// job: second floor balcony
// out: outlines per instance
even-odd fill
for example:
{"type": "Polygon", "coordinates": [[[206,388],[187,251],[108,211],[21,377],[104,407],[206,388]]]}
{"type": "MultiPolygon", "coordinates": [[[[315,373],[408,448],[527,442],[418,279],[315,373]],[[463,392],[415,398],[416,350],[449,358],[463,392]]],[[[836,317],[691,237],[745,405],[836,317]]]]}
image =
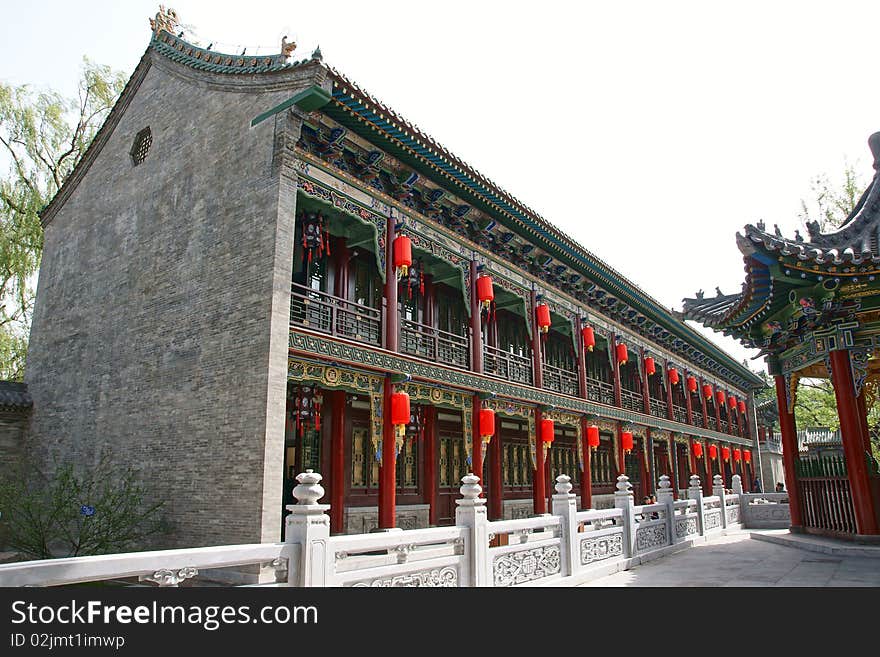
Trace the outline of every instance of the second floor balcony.
{"type": "Polygon", "coordinates": [[[543,384],[546,389],[573,396],[577,396],[579,393],[578,379],[577,374],[555,366],[545,363],[543,366],[543,384]]]}
{"type": "Polygon", "coordinates": [[[622,388],[621,391],[621,407],[635,412],[642,413],[644,412],[643,398],[641,394],[622,388]]]}
{"type": "Polygon", "coordinates": [[[378,346],[382,344],[382,319],[380,310],[352,302],[293,282],[291,294],[290,322],[313,330],[378,346]]]}
{"type": "Polygon", "coordinates": [[[532,359],[518,354],[510,353],[488,345],[484,345],[484,373],[508,380],[529,385],[533,385],[533,366],[532,359]]]}
{"type": "Polygon", "coordinates": [[[612,383],[603,381],[597,379],[587,378],[586,382],[587,386],[587,397],[589,400],[605,404],[610,406],[614,406],[614,387],[612,383]]]}
{"type": "Polygon", "coordinates": [[[683,423],[687,423],[687,409],[684,407],[676,405],[673,405],[673,419],[678,422],[683,423]]]}
{"type": "Polygon", "coordinates": [[[667,417],[667,405],[665,401],[654,399],[653,398],[649,400],[650,408],[651,415],[656,417],[665,418],[667,417]]]}
{"type": "Polygon", "coordinates": [[[400,322],[400,330],[399,347],[402,352],[429,360],[466,369],[470,367],[470,340],[468,336],[462,336],[451,333],[407,319],[402,318],[400,322]]]}

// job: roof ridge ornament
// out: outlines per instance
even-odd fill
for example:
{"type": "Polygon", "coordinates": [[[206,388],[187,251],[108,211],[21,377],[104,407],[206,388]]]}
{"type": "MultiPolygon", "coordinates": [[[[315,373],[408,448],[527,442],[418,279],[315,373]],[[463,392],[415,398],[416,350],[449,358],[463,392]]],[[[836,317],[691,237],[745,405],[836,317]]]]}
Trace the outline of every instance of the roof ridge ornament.
{"type": "Polygon", "coordinates": [[[283,35],[281,42],[281,56],[285,59],[289,59],[291,55],[298,45],[293,41],[287,42],[287,35],[283,35]]]}
{"type": "Polygon", "coordinates": [[[149,19],[150,27],[156,35],[159,31],[164,30],[174,35],[180,26],[176,11],[170,8],[166,10],[165,6],[160,3],[159,10],[154,18],[149,19]]]}

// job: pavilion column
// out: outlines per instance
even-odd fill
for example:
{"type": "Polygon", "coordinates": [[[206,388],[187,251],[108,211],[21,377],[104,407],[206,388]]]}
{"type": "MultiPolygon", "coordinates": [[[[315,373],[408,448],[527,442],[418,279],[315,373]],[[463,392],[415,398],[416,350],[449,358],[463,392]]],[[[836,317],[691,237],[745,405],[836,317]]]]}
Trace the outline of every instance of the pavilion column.
{"type": "MultiPolygon", "coordinates": [[[[669,365],[668,361],[664,359],[663,364],[662,381],[666,391],[667,413],[667,419],[671,421],[675,421],[673,405],[673,396],[672,385],[669,379],[669,365]]],[[[681,380],[679,380],[679,385],[681,385],[681,380]]],[[[675,486],[673,490],[675,493],[675,486]]]]}
{"type": "Polygon", "coordinates": [[[726,433],[722,432],[720,410],[721,405],[718,401],[717,396],[717,389],[714,393],[713,404],[715,412],[715,429],[720,433],[726,433]]]}
{"type": "Polygon", "coordinates": [[[592,451],[588,444],[587,437],[588,421],[582,418],[581,423],[583,471],[581,475],[581,509],[588,509],[592,508],[591,456],[592,451]]]}
{"type": "Polygon", "coordinates": [[[645,428],[645,438],[643,439],[642,478],[644,482],[643,491],[643,495],[649,495],[654,494],[654,483],[656,474],[655,463],[654,446],[650,428],[645,428]]]}
{"type": "Polygon", "coordinates": [[[541,431],[541,427],[542,413],[539,407],[535,411],[536,434],[535,441],[535,470],[533,480],[533,489],[534,511],[537,514],[542,514],[546,512],[545,477],[544,452],[541,431]]]}
{"type": "Polygon", "coordinates": [[[492,439],[488,447],[490,475],[490,486],[488,504],[488,515],[490,520],[500,520],[503,516],[503,487],[502,458],[503,452],[502,435],[500,419],[496,415],[496,428],[495,435],[492,439]]]}
{"type": "Polygon", "coordinates": [[[437,444],[436,440],[437,412],[435,405],[425,406],[424,449],[424,456],[423,460],[425,493],[425,501],[429,506],[429,516],[428,525],[437,526],[438,504],[437,461],[437,444]]]}
{"type": "Polygon", "coordinates": [[[796,469],[796,460],[798,451],[795,419],[793,413],[788,412],[786,385],[785,377],[781,375],[775,375],[775,381],[781,433],[785,482],[788,492],[792,527],[799,527],[803,526],[802,513],[802,502],[797,484],[796,469]]]}
{"type": "Polygon", "coordinates": [[[679,480],[679,471],[677,447],[673,434],[670,432],[668,437],[667,454],[668,454],[667,458],[671,463],[672,470],[670,475],[674,483],[673,486],[673,500],[678,500],[679,480]]]}
{"type": "Polygon", "coordinates": [[[639,346],[639,361],[637,364],[637,372],[639,372],[640,385],[643,401],[643,412],[647,415],[651,416],[650,399],[650,387],[648,383],[648,375],[644,366],[645,360],[645,352],[643,348],[639,346]]]}
{"type": "Polygon", "coordinates": [[[394,391],[394,385],[387,375],[384,380],[383,411],[383,422],[382,461],[379,474],[380,478],[378,520],[378,528],[383,529],[394,528],[396,523],[395,515],[396,511],[396,438],[391,420],[391,396],[394,391]]]}
{"type": "Polygon", "coordinates": [[[690,436],[688,440],[688,456],[689,474],[697,474],[697,468],[696,457],[693,452],[695,441],[693,436],[690,436]]]}
{"type": "Polygon", "coordinates": [[[472,434],[471,438],[472,464],[472,472],[480,478],[480,484],[483,485],[483,492],[481,492],[481,497],[486,493],[483,472],[483,465],[482,442],[480,432],[480,422],[479,422],[481,406],[481,401],[478,395],[474,394],[472,397],[472,434]]]}
{"type": "Polygon", "coordinates": [[[859,534],[879,534],[877,511],[871,489],[862,434],[863,421],[854,389],[849,351],[845,350],[832,350],[830,354],[831,367],[843,445],[857,526],[859,534]]]}
{"type": "Polygon", "coordinates": [[[385,348],[394,352],[398,352],[399,335],[398,285],[393,256],[393,244],[396,234],[394,219],[388,217],[387,221],[386,238],[386,278],[384,288],[385,312],[385,321],[384,344],[385,348]]]}
{"type": "Polygon", "coordinates": [[[344,440],[346,392],[341,389],[324,392],[331,397],[331,448],[330,505],[330,530],[332,534],[344,534],[345,470],[345,444],[344,440]]]}
{"type": "MultiPolygon", "coordinates": [[[[469,292],[470,308],[471,340],[471,368],[474,373],[483,373],[482,324],[481,318],[480,303],[476,289],[476,282],[478,273],[477,268],[477,263],[473,258],[470,262],[470,279],[471,283],[469,292]]],[[[474,472],[479,476],[481,476],[481,472],[474,472]]]]}
{"type": "Polygon", "coordinates": [[[537,294],[534,288],[530,292],[530,305],[532,332],[532,351],[534,387],[539,388],[543,388],[543,380],[541,332],[537,322],[536,312],[537,302],[537,294]]]}

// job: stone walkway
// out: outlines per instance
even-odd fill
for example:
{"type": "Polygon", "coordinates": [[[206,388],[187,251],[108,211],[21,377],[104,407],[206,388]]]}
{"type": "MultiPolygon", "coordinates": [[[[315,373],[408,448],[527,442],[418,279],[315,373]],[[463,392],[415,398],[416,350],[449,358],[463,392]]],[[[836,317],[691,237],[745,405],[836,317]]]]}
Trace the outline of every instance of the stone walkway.
{"type": "Polygon", "coordinates": [[[622,572],[596,579],[581,585],[590,587],[880,587],[880,556],[851,556],[844,554],[827,554],[752,538],[751,534],[766,534],[776,539],[788,530],[744,530],[714,538],[710,541],[622,572]]]}

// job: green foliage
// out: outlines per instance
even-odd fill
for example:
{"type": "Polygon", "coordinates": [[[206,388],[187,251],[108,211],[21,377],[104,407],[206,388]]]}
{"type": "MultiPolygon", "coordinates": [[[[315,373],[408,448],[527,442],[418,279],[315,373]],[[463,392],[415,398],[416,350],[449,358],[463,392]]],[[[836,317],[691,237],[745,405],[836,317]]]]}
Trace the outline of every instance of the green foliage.
{"type": "Polygon", "coordinates": [[[800,379],[794,410],[796,423],[799,429],[810,427],[825,427],[835,430],[839,427],[839,421],[837,413],[835,395],[830,380],[826,379],[800,379]]]}
{"type": "Polygon", "coordinates": [[[48,476],[31,462],[9,469],[0,474],[0,528],[5,534],[8,546],[28,557],[38,559],[123,552],[141,547],[147,537],[167,529],[159,513],[164,503],[144,504],[145,488],[139,483],[137,473],[132,469],[113,466],[109,455],[105,453],[93,467],[76,471],[71,464],[56,464],[53,476],[48,476]]]}
{"type": "Polygon", "coordinates": [[[0,377],[21,380],[34,297],[34,279],[39,266],[43,239],[38,213],[56,193],[81,157],[108,114],[125,83],[123,76],[107,67],[94,64],[85,59],[77,98],[66,98],[53,91],[35,92],[27,86],[13,87],[0,83],[0,360],[0,377]]]}
{"type": "Polygon", "coordinates": [[[862,177],[858,175],[853,165],[845,162],[842,180],[832,181],[827,174],[820,174],[810,181],[811,198],[809,201],[801,200],[801,211],[798,215],[805,227],[811,221],[817,221],[821,232],[827,232],[840,226],[854,208],[867,184],[862,177]]]}

